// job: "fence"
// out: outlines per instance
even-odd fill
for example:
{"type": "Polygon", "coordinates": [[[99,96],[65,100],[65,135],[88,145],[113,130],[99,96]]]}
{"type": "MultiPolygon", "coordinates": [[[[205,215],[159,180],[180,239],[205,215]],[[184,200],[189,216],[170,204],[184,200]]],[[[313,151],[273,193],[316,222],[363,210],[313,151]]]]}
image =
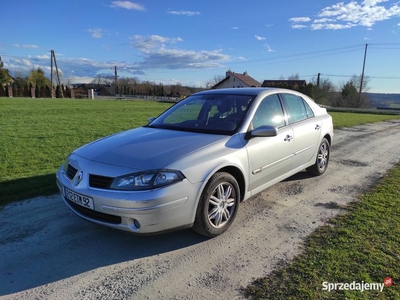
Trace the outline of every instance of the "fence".
{"type": "Polygon", "coordinates": [[[27,86],[23,87],[13,86],[0,86],[0,97],[7,97],[11,98],[16,97],[39,98],[62,98],[61,93],[62,88],[64,98],[75,98],[75,93],[74,89],[71,89],[67,87],[62,86],[62,87],[57,86],[51,90],[49,86],[41,87],[29,87],[27,86]]]}

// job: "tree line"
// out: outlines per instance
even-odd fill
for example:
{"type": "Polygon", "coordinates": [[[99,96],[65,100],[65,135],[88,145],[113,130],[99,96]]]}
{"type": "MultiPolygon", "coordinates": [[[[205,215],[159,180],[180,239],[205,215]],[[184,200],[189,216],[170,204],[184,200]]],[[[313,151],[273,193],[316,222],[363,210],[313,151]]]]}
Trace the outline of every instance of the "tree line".
{"type": "Polygon", "coordinates": [[[199,91],[204,90],[204,88],[193,87],[187,86],[183,86],[179,83],[167,85],[161,83],[157,83],[152,81],[140,81],[139,79],[131,77],[123,77],[118,79],[116,85],[114,76],[107,76],[97,75],[91,82],[90,84],[86,85],[87,87],[94,88],[98,90],[101,86],[105,86],[110,88],[110,92],[119,96],[131,96],[138,95],[142,96],[161,97],[178,97],[182,98],[199,91]]]}
{"type": "MultiPolygon", "coordinates": [[[[179,83],[167,85],[150,81],[140,81],[136,78],[120,78],[115,82],[114,76],[107,76],[97,75],[90,84],[85,84],[80,87],[81,92],[80,96],[87,97],[87,89],[95,89],[99,94],[102,88],[106,88],[105,95],[128,96],[171,97],[182,98],[194,93],[211,87],[225,78],[224,76],[216,75],[211,79],[207,81],[205,88],[197,87],[183,86],[179,83]]],[[[291,86],[286,83],[279,83],[279,79],[274,87],[286,88],[296,90],[305,94],[314,99],[317,103],[329,106],[338,107],[344,107],[365,108],[371,106],[366,92],[368,91],[369,78],[365,77],[362,82],[361,95],[359,92],[361,84],[361,76],[354,75],[353,77],[339,86],[335,86],[329,78],[318,79],[314,78],[304,86],[291,86]]],[[[5,86],[11,85],[12,93],[14,97],[50,97],[54,96],[60,98],[62,90],[65,98],[71,97],[72,92],[68,85],[56,86],[55,93],[51,91],[51,83],[50,79],[46,77],[44,71],[40,68],[32,69],[26,77],[16,72],[14,79],[10,74],[9,70],[5,68],[0,56],[0,96],[8,96],[5,86]],[[31,94],[34,88],[34,95],[31,94]]],[[[297,74],[287,77],[287,80],[300,80],[300,76],[297,74]]]]}
{"type": "MultiPolygon", "coordinates": [[[[40,68],[32,69],[26,77],[21,72],[16,72],[15,77],[12,77],[8,69],[5,68],[0,56],[0,96],[10,96],[10,94],[14,97],[35,97],[40,98],[53,97],[51,89],[52,84],[50,79],[46,77],[44,71],[40,68]]],[[[54,92],[56,97],[61,97],[61,89],[68,98],[71,93],[70,87],[62,85],[61,86],[57,85],[54,92]]]]}
{"type": "MultiPolygon", "coordinates": [[[[310,97],[320,104],[328,106],[339,107],[365,108],[370,107],[370,102],[367,94],[366,93],[369,89],[369,77],[367,76],[363,78],[361,96],[358,89],[361,85],[361,76],[353,75],[348,81],[337,86],[334,85],[330,79],[325,77],[321,79],[314,77],[305,86],[294,85],[284,81],[297,81],[301,80],[300,76],[297,73],[286,78],[282,76],[270,87],[284,88],[298,91],[310,97]]],[[[211,79],[206,82],[206,88],[210,88],[226,78],[222,75],[214,75],[211,79]]]]}

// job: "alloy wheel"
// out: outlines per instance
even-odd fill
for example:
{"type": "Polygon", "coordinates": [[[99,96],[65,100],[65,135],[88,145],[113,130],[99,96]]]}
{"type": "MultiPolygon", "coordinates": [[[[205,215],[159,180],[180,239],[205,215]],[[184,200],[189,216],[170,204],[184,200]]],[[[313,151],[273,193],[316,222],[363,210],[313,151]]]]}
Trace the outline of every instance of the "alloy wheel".
{"type": "Polygon", "coordinates": [[[234,187],[228,182],[222,182],[215,188],[211,195],[209,199],[208,214],[208,219],[211,226],[215,228],[220,228],[224,226],[228,223],[232,216],[236,208],[236,203],[235,199],[236,195],[234,187]]]}

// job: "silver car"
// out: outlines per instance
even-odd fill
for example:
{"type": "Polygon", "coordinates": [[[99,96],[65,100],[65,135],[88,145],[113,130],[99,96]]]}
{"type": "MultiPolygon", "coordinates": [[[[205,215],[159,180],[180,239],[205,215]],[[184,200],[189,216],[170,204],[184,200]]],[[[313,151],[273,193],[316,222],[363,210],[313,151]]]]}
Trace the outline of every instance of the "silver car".
{"type": "Polygon", "coordinates": [[[72,152],[57,172],[57,185],[66,204],[75,214],[89,221],[138,234],[146,234],[191,227],[197,232],[208,237],[214,237],[226,231],[232,223],[238,211],[241,202],[304,169],[314,175],[322,175],[327,169],[333,136],[332,117],[307,96],[290,90],[269,88],[241,88],[210,90],[194,94],[174,105],[145,126],[129,130],[95,141],[72,152]]]}

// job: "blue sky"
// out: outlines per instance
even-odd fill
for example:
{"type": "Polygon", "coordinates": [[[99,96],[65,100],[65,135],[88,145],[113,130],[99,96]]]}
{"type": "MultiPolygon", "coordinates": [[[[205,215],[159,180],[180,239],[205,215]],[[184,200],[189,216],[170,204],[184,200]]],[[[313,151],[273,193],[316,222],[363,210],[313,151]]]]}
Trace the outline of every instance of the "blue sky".
{"type": "Polygon", "coordinates": [[[365,74],[370,76],[370,92],[400,93],[400,1],[384,0],[344,1],[329,0],[247,1],[189,1],[185,0],[163,1],[148,0],[120,1],[96,0],[8,0],[1,4],[0,55],[10,72],[28,73],[30,69],[40,67],[48,74],[50,69],[50,51],[55,50],[58,65],[62,72],[62,81],[89,82],[98,74],[112,73],[114,66],[118,66],[118,75],[167,84],[179,83],[183,85],[202,86],[216,75],[224,75],[228,69],[238,73],[246,72],[258,81],[287,77],[296,74],[308,81],[320,73],[338,85],[346,81],[354,74],[361,74],[365,47],[368,43],[365,74]]]}

